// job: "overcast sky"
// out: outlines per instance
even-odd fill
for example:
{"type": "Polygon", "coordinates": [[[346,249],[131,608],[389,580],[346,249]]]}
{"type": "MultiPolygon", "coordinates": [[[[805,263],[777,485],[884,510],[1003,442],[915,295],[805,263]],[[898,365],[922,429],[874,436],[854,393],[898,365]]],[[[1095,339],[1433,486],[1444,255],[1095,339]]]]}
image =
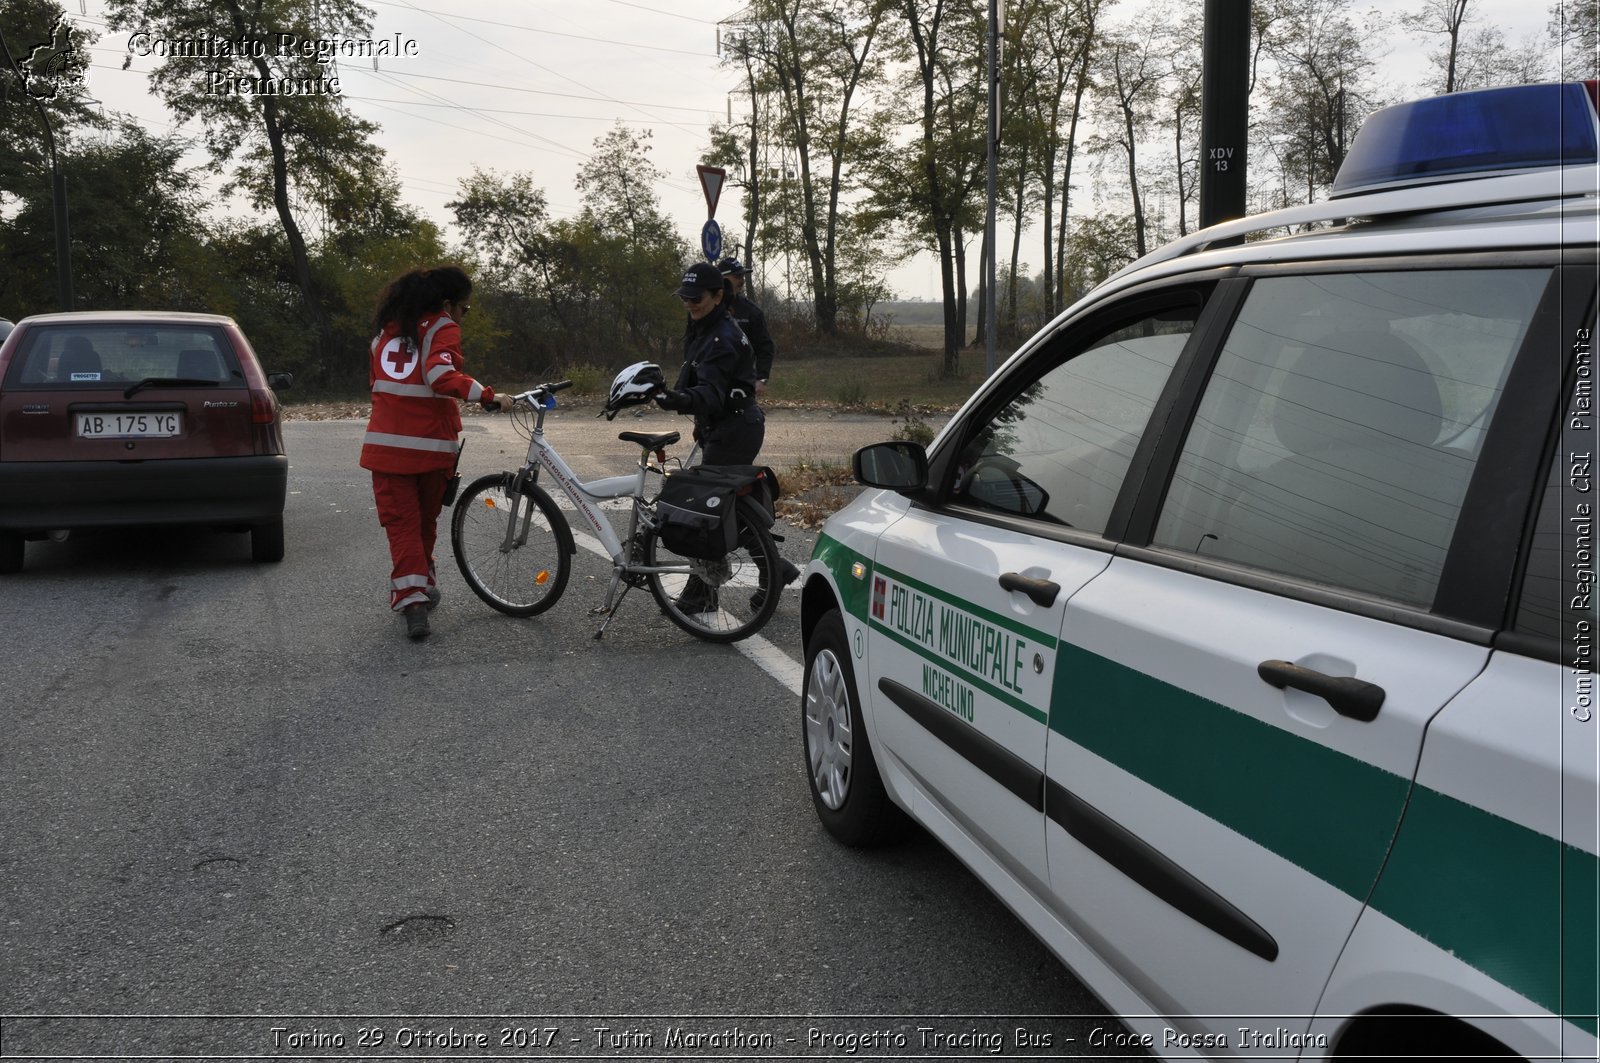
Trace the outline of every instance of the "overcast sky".
{"type": "MultiPolygon", "coordinates": [[[[443,225],[452,217],[444,206],[473,168],[531,172],[558,217],[578,212],[574,175],[597,139],[616,122],[653,131],[653,159],[667,177],[658,194],[664,208],[679,223],[684,239],[696,247],[706,207],[695,172],[711,120],[726,119],[737,77],[717,65],[717,25],[744,8],[732,0],[561,0],[365,0],[374,11],[373,37],[416,41],[415,56],[388,59],[339,61],[341,92],[355,113],[382,126],[379,140],[399,174],[405,200],[443,225]]],[[[151,95],[146,76],[159,60],[135,56],[130,71],[121,71],[128,35],[106,32],[104,0],[61,0],[70,15],[103,35],[94,50],[88,89],[108,109],[132,114],[152,131],[199,140],[199,128],[181,128],[151,95]]],[[[1512,43],[1544,28],[1548,0],[1472,0],[1481,17],[1502,27],[1512,43]]],[[[1382,74],[1396,88],[1417,84],[1425,74],[1422,49],[1391,34],[1382,74]]],[[[930,263],[913,263],[890,278],[902,297],[937,298],[937,275],[930,263]]],[[[735,192],[721,202],[716,217],[726,227],[737,224],[740,210],[735,192]]],[[[1420,1],[1385,0],[1368,6],[1387,13],[1415,8],[1420,1]]],[[[1139,6],[1123,2],[1124,17],[1139,6]]]]}

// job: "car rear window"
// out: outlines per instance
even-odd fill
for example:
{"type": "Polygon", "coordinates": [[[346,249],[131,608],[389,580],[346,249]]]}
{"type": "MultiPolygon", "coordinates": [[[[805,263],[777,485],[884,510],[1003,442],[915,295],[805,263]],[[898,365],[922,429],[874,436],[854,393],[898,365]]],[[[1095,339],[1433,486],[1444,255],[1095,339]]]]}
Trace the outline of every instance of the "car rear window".
{"type": "Polygon", "coordinates": [[[106,383],[130,383],[148,379],[193,379],[244,384],[244,375],[223,329],[189,325],[138,324],[64,324],[30,327],[12,363],[5,384],[8,389],[32,389],[93,388],[106,383]]]}

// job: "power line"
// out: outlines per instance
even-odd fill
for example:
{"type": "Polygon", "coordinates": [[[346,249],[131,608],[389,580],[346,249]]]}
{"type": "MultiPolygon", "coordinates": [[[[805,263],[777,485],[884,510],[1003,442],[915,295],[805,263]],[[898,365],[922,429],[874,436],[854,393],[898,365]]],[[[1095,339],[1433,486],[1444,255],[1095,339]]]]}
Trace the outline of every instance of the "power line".
{"type": "MultiPolygon", "coordinates": [[[[654,117],[646,108],[653,105],[625,103],[606,96],[598,90],[579,81],[543,65],[522,54],[514,51],[469,30],[458,26],[456,30],[511,56],[535,68],[576,85],[620,105],[632,107],[649,117],[654,117]]],[[[400,5],[420,13],[429,13],[403,0],[397,0],[400,5]]],[[[676,123],[658,119],[674,126],[685,132],[693,132],[676,123]]],[[[430,17],[449,23],[445,17],[430,13],[430,17]]]]}
{"type": "MultiPolygon", "coordinates": [[[[701,113],[717,113],[719,106],[694,107],[653,103],[644,104],[620,100],[610,97],[584,95],[474,81],[394,70],[385,72],[401,76],[419,78],[493,89],[546,95],[597,102],[604,102],[640,108],[671,109],[701,113]]],[[[655,121],[664,121],[648,115],[655,121]]]]}
{"type": "Polygon", "coordinates": [[[678,18],[706,25],[717,25],[716,21],[703,19],[675,12],[667,11],[631,2],[627,0],[607,0],[607,2],[616,3],[620,5],[669,17],[678,18]]]}
{"type": "Polygon", "coordinates": [[[387,103],[419,107],[443,107],[461,109],[483,114],[506,114],[556,119],[568,119],[586,121],[621,122],[632,125],[650,125],[652,120],[642,119],[625,120],[606,116],[565,114],[508,109],[469,107],[452,103],[428,103],[420,101],[396,100],[344,95],[344,99],[360,102],[387,103]]]}
{"type": "Polygon", "coordinates": [[[515,29],[573,39],[632,48],[652,50],[705,58],[716,58],[715,54],[626,41],[580,35],[538,27],[503,22],[448,12],[442,12],[395,2],[395,0],[372,0],[372,2],[387,6],[400,7],[456,20],[476,22],[499,27],[515,29]]]}
{"type": "MultiPolygon", "coordinates": [[[[521,129],[501,119],[477,112],[474,108],[458,104],[430,91],[409,86],[394,81],[387,71],[369,71],[353,68],[365,76],[375,77],[396,88],[426,96],[439,103],[478,117],[505,130],[531,138],[536,142],[542,142],[547,149],[561,152],[585,161],[591,158],[588,154],[537,133],[521,129]]],[[[417,119],[445,125],[449,124],[420,115],[411,115],[417,119]]],[[[533,143],[526,146],[540,148],[540,143],[533,143]]],[[[482,132],[477,130],[467,130],[471,132],[482,132]]]]}

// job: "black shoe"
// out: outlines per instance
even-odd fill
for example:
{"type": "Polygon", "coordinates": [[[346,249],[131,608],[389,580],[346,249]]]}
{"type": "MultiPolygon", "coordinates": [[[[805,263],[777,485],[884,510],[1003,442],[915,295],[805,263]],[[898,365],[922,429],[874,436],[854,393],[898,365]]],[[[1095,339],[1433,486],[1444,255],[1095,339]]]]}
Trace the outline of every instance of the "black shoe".
{"type": "MultiPolygon", "coordinates": [[[[785,558],[780,558],[780,586],[787,586],[795,582],[801,574],[801,569],[785,558]]],[[[750,606],[753,611],[758,612],[762,609],[766,598],[766,588],[762,587],[753,594],[750,600],[750,606]]]]}
{"type": "Polygon", "coordinates": [[[426,589],[427,600],[424,607],[430,612],[434,610],[439,605],[442,598],[442,593],[436,585],[431,586],[426,589]]]}
{"type": "Polygon", "coordinates": [[[687,614],[697,614],[713,611],[717,608],[715,591],[696,576],[691,576],[686,584],[684,589],[673,601],[674,606],[681,612],[687,614]]]}
{"type": "Polygon", "coordinates": [[[431,634],[428,618],[428,607],[426,603],[415,603],[404,608],[402,612],[405,620],[407,636],[414,640],[424,639],[431,634]]]}

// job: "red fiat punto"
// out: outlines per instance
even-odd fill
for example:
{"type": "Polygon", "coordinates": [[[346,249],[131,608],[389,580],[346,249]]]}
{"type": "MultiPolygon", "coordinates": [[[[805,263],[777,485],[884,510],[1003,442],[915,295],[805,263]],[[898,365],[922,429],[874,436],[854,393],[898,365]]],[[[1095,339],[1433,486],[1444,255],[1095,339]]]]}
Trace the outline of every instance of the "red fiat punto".
{"type": "Polygon", "coordinates": [[[19,321],[0,347],[0,574],[20,571],[27,543],[81,529],[118,526],[197,525],[250,532],[253,561],[276,562],[284,555],[283,516],[288,468],[275,389],[288,387],[293,378],[287,373],[265,374],[239,326],[229,317],[186,313],[122,311],[36,315],[19,321]]]}

